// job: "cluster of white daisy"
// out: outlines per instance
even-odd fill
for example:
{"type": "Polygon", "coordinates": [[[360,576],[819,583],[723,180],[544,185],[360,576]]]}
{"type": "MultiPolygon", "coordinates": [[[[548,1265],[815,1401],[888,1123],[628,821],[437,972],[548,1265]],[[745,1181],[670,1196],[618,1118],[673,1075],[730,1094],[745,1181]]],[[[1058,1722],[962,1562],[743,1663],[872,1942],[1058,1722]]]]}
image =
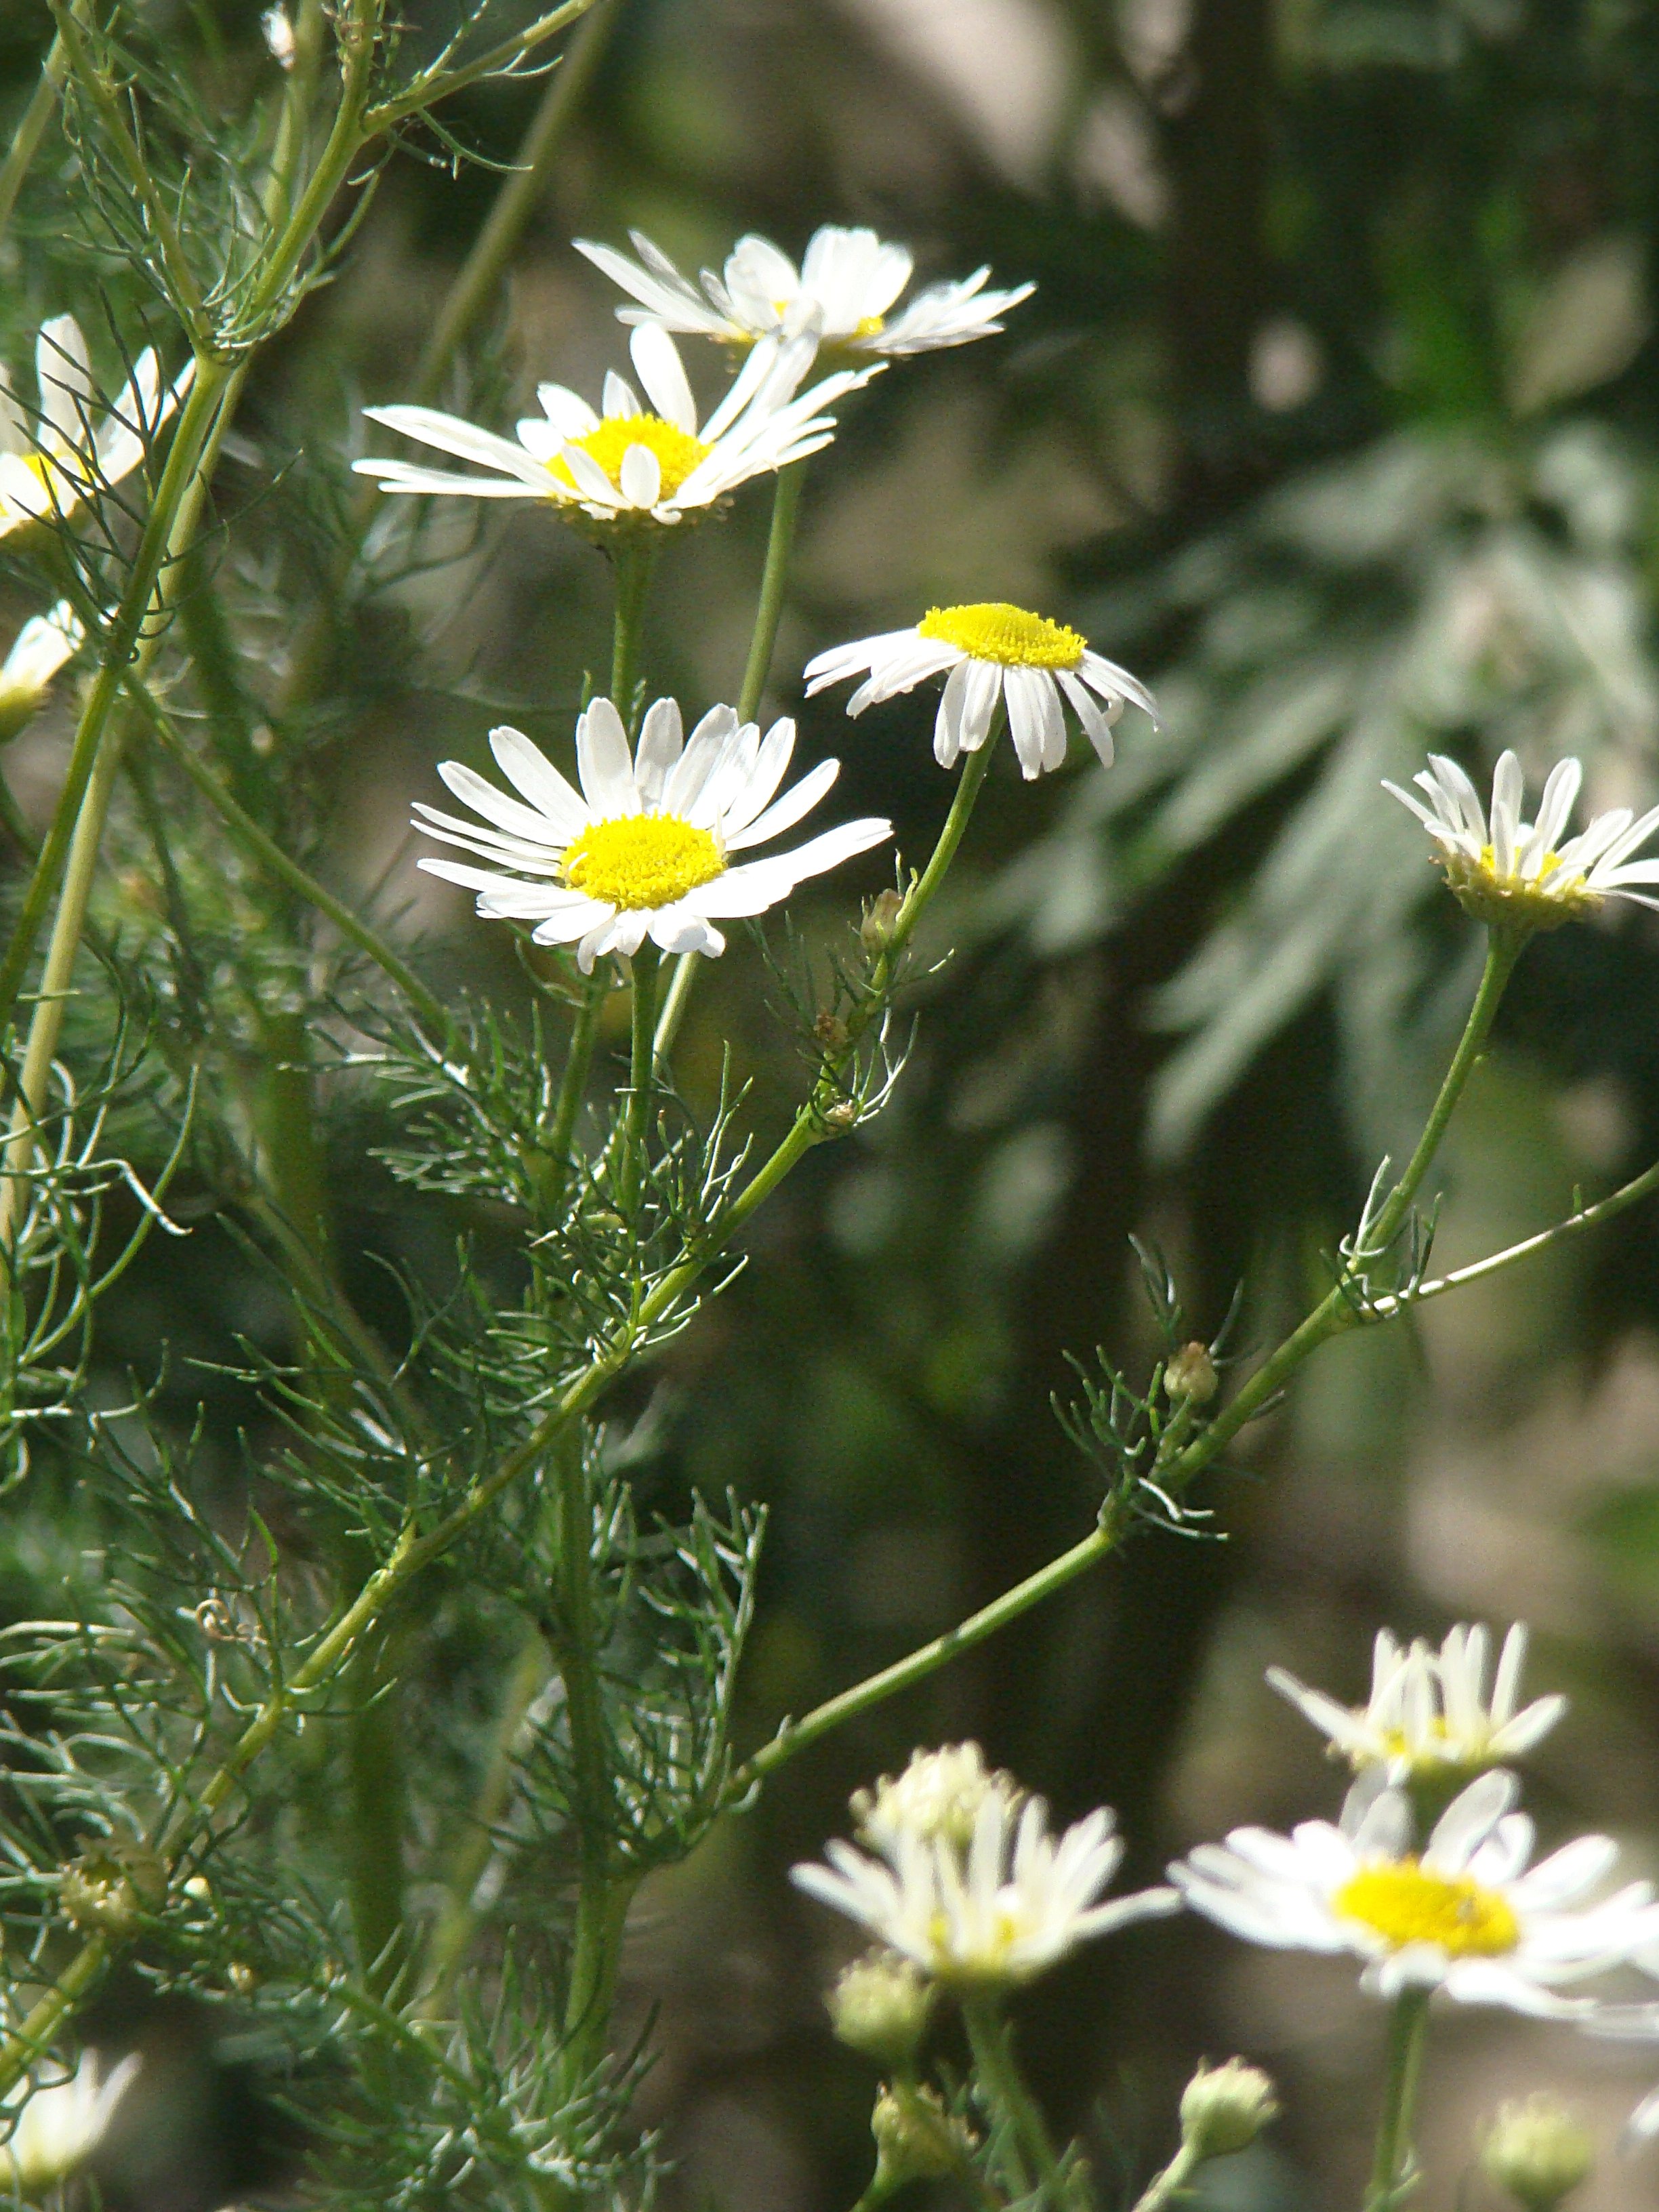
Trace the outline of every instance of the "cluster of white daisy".
{"type": "MultiPolygon", "coordinates": [[[[1659,1979],[1659,1901],[1647,1880],[1611,1887],[1619,1848],[1607,1836],[1583,1835],[1536,1859],[1534,1821],[1517,1808],[1522,1785],[1506,1763],[1535,1747],[1566,1710],[1559,1694],[1521,1703],[1527,1632],[1518,1624],[1505,1636],[1493,1674],[1488,1632],[1459,1625],[1436,1647],[1377,1636],[1369,1701],[1353,1709],[1275,1668],[1267,1679],[1325,1734],[1332,1754],[1355,1770],[1339,1820],[1304,1821],[1285,1835],[1248,1826],[1170,1865],[1170,1885],[1101,1902],[1123,1853],[1110,1810],[1102,1808],[1055,1837],[1044,1805],[967,1744],[915,1753],[905,1771],[854,1796],[853,1820],[865,1849],[832,1839],[823,1863],[795,1867],[796,1885],[868,1930],[881,1949],[848,1969],[830,2003],[842,2039],[890,2063],[893,2045],[920,2040],[934,1989],[968,2001],[1029,1982],[1089,1939],[1187,1907],[1252,1944],[1354,1958],[1364,1992],[1385,2000],[1427,1995],[1570,2024],[1592,2034],[1659,2040],[1659,2005],[1611,2001],[1607,1978],[1622,1968],[1659,1979]]],[[[1632,2116],[1637,2135],[1659,2134],[1659,2091],[1632,2116]]]]}

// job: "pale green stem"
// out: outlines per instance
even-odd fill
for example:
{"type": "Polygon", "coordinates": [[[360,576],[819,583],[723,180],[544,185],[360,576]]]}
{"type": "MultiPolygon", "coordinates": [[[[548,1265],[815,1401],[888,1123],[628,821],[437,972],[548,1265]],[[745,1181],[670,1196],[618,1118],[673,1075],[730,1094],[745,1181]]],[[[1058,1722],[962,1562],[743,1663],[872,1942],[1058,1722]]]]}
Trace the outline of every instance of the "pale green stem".
{"type": "Polygon", "coordinates": [[[239,374],[216,362],[199,362],[196,380],[181,410],[157,493],[132,562],[125,590],[112,620],[108,641],[77,726],[62,793],[0,968],[0,1025],[10,1018],[43,921],[58,885],[125,669],[134,655],[146,666],[159,641],[159,623],[144,635],[159,578],[173,551],[180,516],[193,517],[192,488],[201,483],[200,465],[223,403],[231,398],[239,374]]]}
{"type": "MultiPolygon", "coordinates": [[[[757,717],[766,685],[786,595],[788,571],[806,465],[803,460],[777,472],[768,544],[749,652],[737,706],[740,723],[757,717]]],[[[693,950],[679,956],[658,1026],[655,1048],[658,1061],[665,1063],[671,1055],[690,998],[701,955],[693,950]]]]}
{"type": "Polygon", "coordinates": [[[659,969],[659,949],[647,938],[630,960],[632,977],[629,1094],[622,1133],[617,1194],[623,1216],[631,1216],[639,1201],[646,1168],[653,1081],[656,989],[659,969]]]}
{"type": "Polygon", "coordinates": [[[4,238],[22,185],[58,100],[68,67],[68,56],[60,33],[53,38],[33,91],[0,167],[0,240],[4,238]]]}
{"type": "Polygon", "coordinates": [[[538,1147],[550,1162],[548,1177],[550,1202],[560,1194],[569,1172],[576,1121],[585,1096],[605,1001],[611,987],[608,963],[598,966],[586,982],[583,995],[577,1009],[553,1115],[544,1139],[538,1134],[538,1147]]]}
{"type": "Polygon", "coordinates": [[[993,2118],[1006,2130],[1021,2195],[1037,2188],[1045,2203],[1054,2205],[1060,2172],[1044,2118],[1028,2089],[1013,2054],[1010,2031],[994,2001],[988,1997],[964,1998],[962,2008],[978,2082],[993,2118]]]}
{"type": "Polygon", "coordinates": [[[1370,2179],[1364,2200],[1364,2212],[1394,2212],[1413,2184],[1415,2170],[1414,2135],[1415,2112],[1428,2018],[1429,1992],[1411,1989],[1395,2000],[1390,2021],[1383,2100],[1370,2179]]]}
{"type": "Polygon", "coordinates": [[[481,1919],[476,1895],[497,1847],[496,1830],[510,1798],[515,1762],[529,1716],[548,1680],[549,1661],[541,1635],[532,1632],[512,1671],[495,1726],[490,1754],[444,1886],[444,1898],[428,1942],[425,1991],[420,2007],[422,2018],[437,2019],[446,2015],[455,1983],[481,1919]]]}
{"type": "Polygon", "coordinates": [[[655,562],[655,550],[648,542],[627,538],[618,541],[613,553],[615,590],[612,661],[610,696],[631,735],[636,726],[635,696],[639,684],[643,641],[643,619],[655,562]]]}
{"type": "Polygon", "coordinates": [[[1187,2185],[1201,2161],[1196,2148],[1184,2142],[1169,2164],[1151,2182],[1133,2207],[1133,2212],[1162,2212],[1185,2191],[1187,2185]]]}

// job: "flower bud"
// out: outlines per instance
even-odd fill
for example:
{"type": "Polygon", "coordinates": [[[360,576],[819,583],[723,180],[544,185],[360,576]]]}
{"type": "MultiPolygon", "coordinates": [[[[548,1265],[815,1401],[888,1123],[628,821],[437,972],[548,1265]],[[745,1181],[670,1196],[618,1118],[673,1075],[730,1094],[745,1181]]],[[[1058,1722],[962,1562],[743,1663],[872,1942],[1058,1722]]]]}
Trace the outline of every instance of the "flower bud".
{"type": "Polygon", "coordinates": [[[848,1098],[840,1101],[823,1110],[822,1119],[826,1130],[836,1136],[848,1134],[857,1127],[860,1115],[860,1109],[857,1100],[848,1098]]]}
{"type": "Polygon", "coordinates": [[[296,48],[294,26],[286,9],[279,4],[269,8],[261,17],[261,27],[269,50],[283,71],[291,71],[295,65],[296,48]]]}
{"type": "Polygon", "coordinates": [[[64,1916],[75,1928],[84,1932],[102,1931],[124,1940],[136,1934],[145,1912],[157,1909],[166,1898],[166,1869],[155,1854],[142,1844],[117,1842],[99,1844],[61,1869],[60,1899],[64,1916]]]}
{"type": "Polygon", "coordinates": [[[913,2180],[936,2179],[959,2170],[973,2147],[967,2130],[951,2117],[936,2094],[926,2089],[884,2087],[878,2096],[870,2124],[877,2148],[878,2176],[890,2190],[913,2180]]]}
{"type": "Polygon", "coordinates": [[[1571,2112],[1547,2094],[1540,2093],[1522,2101],[1510,2101],[1501,2105],[1481,2143],[1480,2156],[1482,2171],[1529,2212],[1550,2212],[1589,2177],[1595,2164],[1593,2139],[1571,2112]]]}
{"type": "Polygon", "coordinates": [[[860,934],[866,952],[874,959],[890,942],[894,925],[903,902],[902,894],[896,889],[889,887],[879,892],[865,908],[860,934]]]}
{"type": "Polygon", "coordinates": [[[1246,2149],[1279,2111],[1273,2081],[1266,2073],[1235,2057],[1213,2070],[1201,2063],[1182,2095],[1180,2114],[1183,2144],[1200,2161],[1231,2154],[1246,2149]]]}
{"type": "Polygon", "coordinates": [[[826,1999],[836,2039],[885,2069],[896,2069],[910,2062],[925,2031],[933,2000],[933,1987],[915,1966],[888,1951],[875,1950],[845,1967],[826,1999]]]}
{"type": "Polygon", "coordinates": [[[1195,1340],[1189,1342],[1169,1358],[1164,1372],[1164,1389],[1171,1401],[1188,1400],[1195,1406],[1206,1405],[1214,1397],[1218,1384],[1214,1359],[1206,1345],[1195,1340]]]}
{"type": "Polygon", "coordinates": [[[845,1022],[833,1012],[824,1011],[817,1015],[812,1026],[813,1036],[827,1053],[838,1054],[845,1049],[849,1041],[849,1034],[845,1022]]]}

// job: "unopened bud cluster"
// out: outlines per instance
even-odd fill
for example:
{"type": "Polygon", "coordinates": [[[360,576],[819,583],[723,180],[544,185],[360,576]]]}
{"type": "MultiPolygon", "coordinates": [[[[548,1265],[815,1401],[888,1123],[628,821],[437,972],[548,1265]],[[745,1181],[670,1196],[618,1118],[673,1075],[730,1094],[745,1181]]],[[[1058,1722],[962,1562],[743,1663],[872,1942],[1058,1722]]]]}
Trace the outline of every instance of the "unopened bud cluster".
{"type": "Polygon", "coordinates": [[[1265,2072],[1235,2057],[1215,2069],[1201,2063],[1182,2094],[1180,2108],[1183,2147],[1197,2162],[1232,2154],[1249,2148],[1279,2111],[1273,2081],[1265,2072]]]}
{"type": "Polygon", "coordinates": [[[1593,2139],[1571,2112],[1545,2093],[1501,2105],[1481,2144],[1480,2164],[1488,2179],[1510,2194],[1528,2212],[1551,2212],[1589,2179],[1595,2165],[1593,2139]]]}
{"type": "Polygon", "coordinates": [[[902,896],[890,886],[878,893],[866,907],[860,931],[860,939],[866,951],[872,959],[890,944],[894,925],[903,903],[902,896]]]}
{"type": "Polygon", "coordinates": [[[1195,1406],[1203,1406],[1214,1398],[1218,1387],[1218,1373],[1213,1357],[1206,1345],[1195,1340],[1185,1345],[1170,1357],[1164,1370],[1164,1388],[1171,1401],[1188,1400],[1195,1406]]]}
{"type": "Polygon", "coordinates": [[[877,2148],[878,2176],[887,2188],[896,2188],[908,2182],[939,2179],[962,2169],[975,2145],[969,2130],[951,2114],[935,2093],[921,2087],[883,2088],[877,2099],[870,2124],[877,2148]]]}

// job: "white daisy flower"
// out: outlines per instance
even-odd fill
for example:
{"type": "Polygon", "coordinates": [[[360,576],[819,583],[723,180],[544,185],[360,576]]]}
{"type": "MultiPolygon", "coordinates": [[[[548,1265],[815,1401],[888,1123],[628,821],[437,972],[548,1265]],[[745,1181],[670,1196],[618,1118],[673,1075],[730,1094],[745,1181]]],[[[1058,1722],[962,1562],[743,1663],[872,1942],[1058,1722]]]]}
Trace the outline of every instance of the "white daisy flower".
{"type": "Polygon", "coordinates": [[[716,921],[761,914],[797,886],[890,836],[888,820],[862,817],[823,832],[790,851],[732,865],[732,858],[795,826],[831,787],[840,763],[828,759],[775,798],[793,750],[794,724],[780,720],[762,741],[757,724],[740,724],[731,707],[713,708],[683,744],[680,710],[672,699],[659,699],[647,712],[635,755],[616,707],[601,696],[577,720],[576,744],[580,793],[517,730],[504,726],[490,732],[491,751],[518,798],[510,798],[463,763],[441,763],[438,772],[453,794],[483,818],[482,825],[416,803],[416,827],[494,864],[489,870],[438,858],[422,859],[424,871],[477,890],[479,915],[533,921],[537,943],[575,943],[584,973],[604,954],[634,955],[647,936],[664,951],[719,955],[726,945],[716,921]]]}
{"type": "Polygon", "coordinates": [[[658,321],[669,330],[739,344],[811,331],[823,347],[866,356],[901,356],[963,344],[1000,331],[1000,317],[1032,295],[1033,284],[988,292],[988,266],[962,280],[937,283],[918,293],[896,313],[889,313],[909,282],[915,264],[908,248],[880,240],[871,229],[823,226],[813,234],[799,270],[772,241],[751,234],[740,239],[726,261],[722,277],[705,269],[699,289],[641,231],[629,232],[638,260],[602,244],[577,240],[576,248],[641,305],[617,311],[623,322],[658,321]]]}
{"type": "Polygon", "coordinates": [[[139,2070],[142,2061],[137,2054],[125,2057],[106,2076],[96,2052],[86,2051],[73,2075],[40,2087],[27,2078],[0,2100],[0,2186],[34,2194],[66,2178],[90,2155],[105,2134],[118,2105],[139,2070]]]}
{"type": "Polygon", "coordinates": [[[1004,602],[930,609],[915,627],[849,643],[818,655],[805,670],[808,696],[858,674],[867,677],[847,704],[850,716],[948,671],[935,724],[934,750],[942,766],[951,767],[962,753],[977,751],[991,732],[999,703],[1005,701],[1014,747],[1027,781],[1063,765],[1067,747],[1061,696],[1071,705],[1105,766],[1115,757],[1110,729],[1129,701],[1158,720],[1152,694],[1131,674],[1091,651],[1079,632],[1004,602]]]}
{"type": "Polygon", "coordinates": [[[835,421],[820,410],[866,381],[873,370],[838,372],[797,392],[815,352],[811,338],[756,348],[719,406],[702,422],[674,341],[660,327],[647,323],[634,331],[629,349],[648,406],[624,378],[608,373],[599,413],[567,386],[545,382],[537,388],[543,414],[518,422],[516,443],[427,406],[395,405],[363,410],[369,419],[494,473],[465,476],[391,459],[363,459],[352,465],[386,492],[544,500],[600,526],[678,525],[696,519],[746,481],[807,457],[831,441],[835,421]]]}
{"type": "Polygon", "coordinates": [[[173,412],[194,377],[193,360],[164,392],[154,349],[146,348],[134,365],[131,376],[113,401],[100,397],[93,382],[86,339],[73,315],[63,315],[41,325],[36,343],[37,416],[17,400],[4,368],[0,366],[0,538],[45,517],[63,517],[100,490],[118,484],[140,464],[150,439],[173,412]]]}
{"type": "Polygon", "coordinates": [[[1523,779],[1516,753],[1506,750],[1495,769],[1490,821],[1471,781],[1456,761],[1436,754],[1413,781],[1427,795],[1428,805],[1386,779],[1383,787],[1416,814],[1433,840],[1449,887],[1466,908],[1486,923],[1547,930],[1597,907],[1606,896],[1625,897],[1652,908],[1659,902],[1632,886],[1659,884],[1659,860],[1631,863],[1631,855],[1659,826],[1659,806],[1638,817],[1626,807],[1600,814],[1576,837],[1563,836],[1582,779],[1582,763],[1571,757],[1558,763],[1546,781],[1535,823],[1522,820],[1523,779]]]}
{"type": "Polygon", "coordinates": [[[981,1802],[993,1791],[1002,1794],[1012,1808],[1024,1795],[1006,1772],[988,1769],[980,1745],[969,1742],[930,1751],[916,1750],[901,1776],[881,1776],[872,1789],[855,1791],[849,1804],[860,1838],[890,1857],[902,1832],[927,1839],[939,1836],[963,1848],[970,1841],[981,1802]]]}
{"type": "Polygon", "coordinates": [[[32,617],[23,625],[0,668],[0,739],[13,733],[35,710],[53,678],[84,641],[84,629],[67,600],[60,602],[46,614],[32,617]]]}
{"type": "Polygon", "coordinates": [[[1201,1845],[1169,1871],[1188,1905],[1242,1938],[1267,1947],[1354,1955],[1364,1961],[1362,1987],[1389,1999],[1410,1989],[1443,1989],[1452,1999],[1543,2017],[1583,2016],[1591,2002],[1558,1996],[1557,1990],[1620,1964],[1659,1934],[1659,1914],[1650,1883],[1636,1883],[1599,1902],[1585,1902],[1613,1868],[1618,1847],[1606,1836],[1583,1836],[1527,1871],[1535,1838],[1532,1820],[1513,1809],[1519,1789],[1513,1774],[1494,1770],[1469,1784],[1440,1817],[1420,1857],[1413,1849],[1413,1820],[1408,1796],[1363,1780],[1352,1789],[1340,1824],[1304,1822],[1286,1837],[1252,1826],[1232,1831],[1223,1845],[1201,1845]]]}
{"type": "Polygon", "coordinates": [[[815,1863],[794,1866],[791,1879],[804,1891],[866,1926],[883,1943],[941,1982],[973,1988],[1024,1982],[1037,1976],[1083,1942],[1140,1919],[1176,1911],[1180,1901],[1171,1889],[1155,1889],[1101,1904],[1095,1902],[1116,1870],[1124,1850],[1109,1809],[1101,1808],[1055,1838],[1048,1834],[1044,1802],[992,1787],[981,1797],[970,1835],[965,1839],[927,1820],[897,1826],[873,1858],[837,1838],[827,1845],[828,1867],[815,1863]]]}
{"type": "Polygon", "coordinates": [[[1507,1632],[1488,1696],[1489,1633],[1484,1626],[1457,1626],[1448,1632],[1438,1652],[1420,1638],[1403,1649],[1387,1629],[1375,1639],[1370,1696],[1365,1706],[1350,1709],[1279,1667],[1268,1668],[1266,1680],[1329,1739],[1330,1749],[1359,1771],[1381,1767],[1391,1786],[1456,1770],[1473,1771],[1518,1759],[1541,1741],[1566,1711],[1566,1698],[1554,1694],[1518,1707],[1528,1640],[1526,1626],[1516,1622],[1507,1632]]]}

